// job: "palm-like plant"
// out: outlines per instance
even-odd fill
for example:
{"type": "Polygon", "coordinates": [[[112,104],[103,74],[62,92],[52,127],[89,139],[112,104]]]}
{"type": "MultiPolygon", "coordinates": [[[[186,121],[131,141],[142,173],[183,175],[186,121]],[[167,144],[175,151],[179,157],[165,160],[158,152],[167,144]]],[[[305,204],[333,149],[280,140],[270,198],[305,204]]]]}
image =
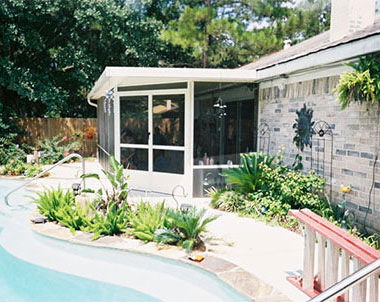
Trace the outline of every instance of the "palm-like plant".
{"type": "Polygon", "coordinates": [[[155,234],[155,241],[162,242],[162,243],[179,244],[188,251],[190,251],[196,247],[201,246],[202,242],[200,235],[207,231],[205,226],[219,217],[217,216],[205,217],[206,210],[204,209],[198,210],[194,207],[186,211],[184,210],[176,210],[168,209],[166,214],[165,227],[166,228],[157,230],[155,234]]]}
{"type": "Polygon", "coordinates": [[[241,157],[242,164],[240,167],[227,169],[222,174],[225,178],[226,183],[230,185],[234,185],[236,190],[242,193],[251,193],[256,191],[261,188],[262,184],[262,175],[264,167],[272,167],[274,164],[275,156],[269,156],[263,153],[248,153],[246,154],[242,154],[241,157]]]}

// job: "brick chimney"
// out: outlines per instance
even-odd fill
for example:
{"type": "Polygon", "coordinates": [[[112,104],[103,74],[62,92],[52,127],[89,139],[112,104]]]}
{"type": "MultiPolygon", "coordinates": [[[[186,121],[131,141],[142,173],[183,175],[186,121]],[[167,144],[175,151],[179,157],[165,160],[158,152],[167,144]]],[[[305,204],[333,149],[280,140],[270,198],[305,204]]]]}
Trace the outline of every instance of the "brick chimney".
{"type": "Polygon", "coordinates": [[[372,25],[374,24],[375,18],[375,14],[376,0],[332,0],[331,16],[330,37],[331,42],[339,40],[342,38],[350,35],[356,31],[372,25]]]}

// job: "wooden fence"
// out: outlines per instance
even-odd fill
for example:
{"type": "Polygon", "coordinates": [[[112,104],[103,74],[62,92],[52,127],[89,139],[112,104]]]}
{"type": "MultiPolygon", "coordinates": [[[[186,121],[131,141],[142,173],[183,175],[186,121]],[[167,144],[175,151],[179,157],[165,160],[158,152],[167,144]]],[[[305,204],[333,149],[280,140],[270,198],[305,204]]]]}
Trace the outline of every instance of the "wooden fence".
{"type": "Polygon", "coordinates": [[[96,156],[97,152],[97,129],[93,138],[88,138],[86,134],[86,128],[88,134],[89,127],[93,127],[97,128],[97,118],[27,118],[19,119],[19,125],[27,134],[20,138],[20,143],[25,143],[31,146],[37,146],[37,142],[46,138],[52,138],[57,135],[62,136],[67,136],[69,142],[76,140],[81,142],[82,146],[78,153],[84,156],[96,156]]]}

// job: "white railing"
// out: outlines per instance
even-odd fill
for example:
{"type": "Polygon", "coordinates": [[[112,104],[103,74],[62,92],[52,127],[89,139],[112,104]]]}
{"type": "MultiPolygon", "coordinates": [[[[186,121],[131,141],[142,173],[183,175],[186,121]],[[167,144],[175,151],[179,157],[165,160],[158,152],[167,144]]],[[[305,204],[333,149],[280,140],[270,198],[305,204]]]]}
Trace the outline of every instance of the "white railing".
{"type": "MultiPolygon", "coordinates": [[[[58,166],[72,159],[73,158],[78,158],[81,160],[82,166],[82,175],[85,174],[85,162],[82,156],[78,154],[74,153],[73,153],[46,169],[31,179],[24,182],[20,185],[7,193],[4,198],[5,203],[8,207],[12,207],[9,203],[9,196],[24,187],[32,182],[37,179],[45,175],[45,174],[53,169],[58,166]]],[[[82,179],[83,186],[85,189],[85,178],[82,179]]]]}
{"type": "Polygon", "coordinates": [[[295,217],[298,221],[304,225],[304,248],[303,271],[302,276],[298,278],[294,277],[288,277],[289,281],[311,297],[318,296],[320,293],[327,292],[320,300],[312,300],[310,301],[371,302],[379,302],[379,290],[378,271],[375,269],[374,271],[362,278],[358,271],[363,272],[362,268],[372,264],[380,258],[380,252],[372,248],[357,238],[309,210],[306,209],[302,210],[291,210],[290,214],[295,217]],[[342,284],[346,285],[347,281],[351,285],[346,288],[341,288],[342,284]],[[330,291],[334,292],[334,296],[329,296],[330,291]],[[330,289],[328,293],[326,289],[330,289]]]}

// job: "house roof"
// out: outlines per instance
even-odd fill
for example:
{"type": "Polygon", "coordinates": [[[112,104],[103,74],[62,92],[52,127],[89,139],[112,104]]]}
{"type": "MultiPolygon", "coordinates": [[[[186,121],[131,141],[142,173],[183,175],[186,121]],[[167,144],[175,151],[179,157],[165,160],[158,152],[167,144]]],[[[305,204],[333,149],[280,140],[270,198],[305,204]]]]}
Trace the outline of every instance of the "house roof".
{"type": "MultiPolygon", "coordinates": [[[[331,48],[350,43],[357,40],[380,34],[380,18],[377,18],[372,26],[356,32],[351,35],[330,43],[330,31],[327,31],[304,41],[288,48],[263,57],[239,68],[240,69],[251,69],[260,70],[272,67],[272,66],[298,59],[299,58],[331,48]]],[[[319,62],[315,62],[316,66],[319,62]]]]}
{"type": "Polygon", "coordinates": [[[102,74],[97,81],[90,92],[87,97],[89,99],[97,99],[105,95],[107,91],[117,86],[129,86],[176,82],[192,81],[229,82],[254,82],[256,78],[256,70],[226,69],[208,69],[186,68],[156,68],[134,67],[106,67],[102,74]]]}

